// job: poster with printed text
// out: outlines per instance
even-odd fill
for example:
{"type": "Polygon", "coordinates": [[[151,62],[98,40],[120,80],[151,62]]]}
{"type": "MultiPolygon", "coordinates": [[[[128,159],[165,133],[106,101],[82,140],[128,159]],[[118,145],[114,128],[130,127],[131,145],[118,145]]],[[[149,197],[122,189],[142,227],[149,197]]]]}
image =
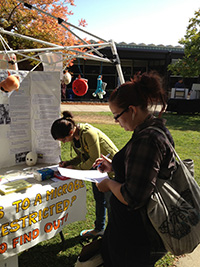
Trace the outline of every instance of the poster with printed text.
{"type": "MultiPolygon", "coordinates": [[[[26,154],[31,151],[38,153],[38,163],[42,163],[53,164],[59,161],[60,148],[58,143],[51,136],[50,130],[52,124],[55,119],[59,118],[60,114],[60,72],[36,72],[17,71],[11,70],[11,75],[20,75],[20,86],[18,91],[14,91],[10,94],[4,92],[0,90],[0,145],[1,149],[0,158],[0,168],[3,168],[25,163],[26,154]]],[[[0,70],[0,81],[5,80],[9,74],[4,70],[0,70]]]]}

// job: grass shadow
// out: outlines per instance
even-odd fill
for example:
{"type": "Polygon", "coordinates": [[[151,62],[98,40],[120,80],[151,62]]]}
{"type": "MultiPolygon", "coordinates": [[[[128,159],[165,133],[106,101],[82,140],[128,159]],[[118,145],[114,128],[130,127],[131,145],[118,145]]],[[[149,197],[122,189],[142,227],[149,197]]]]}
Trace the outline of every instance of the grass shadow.
{"type": "Polygon", "coordinates": [[[188,130],[195,131],[200,131],[200,116],[199,114],[195,115],[180,115],[173,113],[165,113],[163,116],[163,118],[167,120],[167,121],[166,125],[173,130],[188,131],[188,130]]]}
{"type": "MultiPolygon", "coordinates": [[[[31,248],[21,253],[18,258],[19,262],[19,267],[33,267],[37,266],[50,267],[61,267],[65,266],[70,267],[74,266],[75,263],[80,252],[82,247],[80,241],[81,243],[81,238],[80,236],[76,236],[71,238],[65,239],[63,243],[60,238],[60,242],[53,242],[50,243],[46,241],[42,242],[31,248]],[[69,249],[73,247],[76,248],[76,253],[71,254],[68,250],[69,249]]],[[[58,239],[58,235],[57,238],[55,239],[58,239]]]]}

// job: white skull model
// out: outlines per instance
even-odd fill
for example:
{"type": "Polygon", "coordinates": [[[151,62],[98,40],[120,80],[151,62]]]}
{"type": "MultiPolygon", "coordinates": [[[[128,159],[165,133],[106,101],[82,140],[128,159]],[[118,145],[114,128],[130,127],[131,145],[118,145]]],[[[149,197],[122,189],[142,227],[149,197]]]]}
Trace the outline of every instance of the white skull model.
{"type": "Polygon", "coordinates": [[[29,166],[34,166],[36,164],[37,160],[37,153],[33,152],[29,152],[26,156],[26,164],[29,166]]]}

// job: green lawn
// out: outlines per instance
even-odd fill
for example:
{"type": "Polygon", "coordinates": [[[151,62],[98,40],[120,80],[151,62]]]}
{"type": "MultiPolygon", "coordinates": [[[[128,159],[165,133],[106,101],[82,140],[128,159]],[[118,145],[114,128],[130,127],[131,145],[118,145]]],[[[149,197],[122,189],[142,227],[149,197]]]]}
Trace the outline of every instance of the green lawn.
{"type": "MultiPolygon", "coordinates": [[[[22,253],[19,257],[19,267],[48,267],[59,267],[63,266],[72,267],[74,264],[81,249],[79,233],[84,229],[89,229],[93,227],[95,217],[94,214],[94,201],[92,193],[91,184],[86,182],[87,190],[87,210],[88,210],[85,221],[76,222],[64,227],[63,231],[65,239],[64,246],[61,242],[59,234],[52,239],[42,242],[34,247],[22,253]]],[[[194,160],[195,168],[195,178],[200,185],[200,116],[196,116],[169,114],[165,114],[164,117],[167,121],[166,125],[171,132],[175,142],[176,150],[182,159],[191,158],[194,160]]],[[[112,139],[119,149],[123,147],[129,139],[131,135],[131,132],[126,132],[116,124],[105,124],[91,123],[100,129],[108,135],[112,139]]],[[[163,267],[172,266],[174,259],[173,255],[168,254],[156,264],[156,267],[163,267]]],[[[64,160],[64,153],[67,159],[70,153],[69,143],[62,147],[62,156],[64,160]]],[[[102,117],[105,116],[111,116],[110,112],[104,113],[103,112],[96,114],[102,117]]],[[[91,113],[83,113],[91,118],[91,113]]]]}

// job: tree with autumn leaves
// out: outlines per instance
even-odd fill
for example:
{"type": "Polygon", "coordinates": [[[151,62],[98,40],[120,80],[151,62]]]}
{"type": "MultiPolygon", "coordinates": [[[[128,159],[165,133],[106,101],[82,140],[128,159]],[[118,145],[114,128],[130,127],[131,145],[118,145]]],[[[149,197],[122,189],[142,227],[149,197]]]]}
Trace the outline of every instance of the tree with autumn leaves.
{"type": "MultiPolygon", "coordinates": [[[[0,0],[0,26],[5,30],[14,32],[37,39],[45,41],[59,45],[66,46],[76,45],[78,40],[71,32],[62,27],[54,17],[60,18],[66,22],[68,21],[69,17],[74,14],[70,11],[70,6],[75,6],[74,0],[31,0],[23,1],[28,4],[32,5],[37,8],[44,11],[44,13],[41,13],[34,9],[30,9],[24,6],[24,4],[16,0],[0,0]],[[51,14],[52,16],[45,15],[45,13],[51,14]]],[[[14,50],[45,47],[45,45],[41,43],[34,42],[23,38],[14,37],[9,35],[1,34],[11,48],[14,50]]],[[[79,26],[86,26],[86,23],[84,19],[79,20],[79,26]]],[[[2,44],[0,42],[0,50],[3,50],[2,44]]],[[[65,25],[68,29],[71,26],[65,25]]]]}
{"type": "Polygon", "coordinates": [[[185,36],[178,42],[183,45],[184,45],[184,56],[181,60],[180,58],[176,63],[168,65],[168,70],[173,71],[171,72],[175,75],[179,75],[183,77],[194,77],[196,76],[200,78],[200,8],[199,10],[195,12],[194,17],[189,20],[189,24],[187,28],[185,36]]]}

